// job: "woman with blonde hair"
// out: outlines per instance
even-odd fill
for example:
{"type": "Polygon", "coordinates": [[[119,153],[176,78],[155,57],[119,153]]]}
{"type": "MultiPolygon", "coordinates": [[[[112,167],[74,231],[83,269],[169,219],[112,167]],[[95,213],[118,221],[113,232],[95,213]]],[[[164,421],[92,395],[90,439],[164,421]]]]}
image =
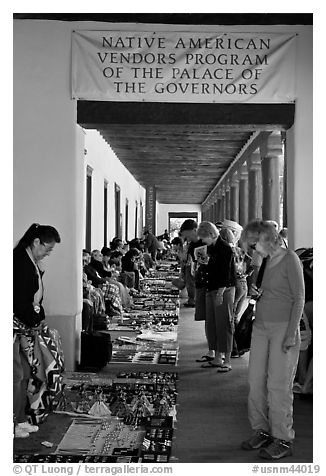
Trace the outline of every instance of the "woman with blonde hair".
{"type": "MultiPolygon", "coordinates": [[[[234,329],[236,329],[245,305],[248,292],[247,277],[250,274],[251,270],[250,266],[251,258],[242,248],[238,246],[238,242],[241,236],[242,228],[238,223],[228,220],[224,220],[223,224],[224,226],[220,231],[220,237],[230,245],[234,253],[235,273],[235,291],[233,321],[234,329]]],[[[231,357],[240,357],[242,354],[238,352],[236,341],[233,339],[233,348],[231,357]]]]}
{"type": "MultiPolygon", "coordinates": [[[[214,359],[203,364],[202,367],[206,368],[217,367],[219,372],[227,372],[232,369],[230,360],[232,348],[233,334],[234,330],[233,325],[233,306],[235,291],[235,279],[233,253],[231,248],[219,235],[219,231],[213,223],[209,222],[202,222],[199,226],[197,233],[199,238],[207,245],[207,256],[202,258],[198,258],[198,262],[202,264],[206,264],[206,312],[205,329],[209,350],[215,354],[214,359]]],[[[197,248],[195,252],[201,249],[197,248]]]]}
{"type": "MultiPolygon", "coordinates": [[[[299,322],[302,315],[304,304],[304,284],[303,271],[298,257],[295,252],[282,247],[282,241],[276,229],[272,224],[256,220],[247,225],[243,230],[242,241],[249,247],[256,250],[266,262],[262,283],[259,292],[260,297],[257,303],[252,336],[249,366],[249,385],[248,408],[249,421],[254,432],[250,438],[242,443],[242,448],[246,450],[260,449],[259,456],[265,459],[276,460],[292,454],[292,447],[295,433],[292,427],[293,423],[293,395],[292,388],[298,360],[300,348],[299,322]]],[[[254,288],[254,293],[259,291],[254,288]]]]}

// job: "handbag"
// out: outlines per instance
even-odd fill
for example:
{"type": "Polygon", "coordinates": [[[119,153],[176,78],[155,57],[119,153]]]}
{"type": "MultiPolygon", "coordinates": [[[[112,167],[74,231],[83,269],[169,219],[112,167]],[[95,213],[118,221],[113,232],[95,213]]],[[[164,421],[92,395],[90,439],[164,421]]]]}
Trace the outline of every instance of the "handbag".
{"type": "Polygon", "coordinates": [[[186,287],[184,279],[181,277],[179,277],[172,280],[172,285],[176,287],[180,290],[182,290],[186,287]]]}
{"type": "MultiPolygon", "coordinates": [[[[235,330],[234,336],[239,354],[243,354],[250,350],[252,330],[254,317],[255,305],[255,301],[250,300],[247,307],[243,313],[237,326],[235,330]]],[[[261,285],[266,264],[267,259],[264,258],[260,267],[257,278],[256,283],[257,288],[259,289],[261,285]]]]}
{"type": "Polygon", "coordinates": [[[207,282],[207,266],[205,265],[199,265],[195,273],[195,285],[196,289],[202,288],[206,288],[207,282]]]}
{"type": "Polygon", "coordinates": [[[308,319],[304,311],[303,312],[302,317],[301,317],[299,329],[300,329],[300,338],[301,342],[300,347],[300,351],[306,351],[311,343],[312,339],[312,333],[310,328],[308,319]]]}

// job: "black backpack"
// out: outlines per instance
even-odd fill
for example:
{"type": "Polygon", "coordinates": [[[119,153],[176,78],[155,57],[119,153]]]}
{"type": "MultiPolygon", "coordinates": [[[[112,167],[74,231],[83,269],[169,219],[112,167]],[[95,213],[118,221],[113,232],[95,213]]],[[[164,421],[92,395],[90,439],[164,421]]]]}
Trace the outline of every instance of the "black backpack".
{"type": "Polygon", "coordinates": [[[313,301],[313,248],[300,248],[295,251],[299,258],[302,264],[303,268],[304,279],[305,285],[305,302],[313,301]]]}

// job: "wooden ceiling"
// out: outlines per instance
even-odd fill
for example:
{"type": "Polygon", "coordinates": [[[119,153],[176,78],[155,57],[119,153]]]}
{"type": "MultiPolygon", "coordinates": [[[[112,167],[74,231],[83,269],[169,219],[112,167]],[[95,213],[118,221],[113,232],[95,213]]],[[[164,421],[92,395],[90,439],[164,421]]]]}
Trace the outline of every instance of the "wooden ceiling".
{"type": "Polygon", "coordinates": [[[103,138],[110,146],[120,160],[142,186],[155,185],[157,192],[157,200],[162,203],[202,203],[214,186],[249,139],[253,132],[241,130],[227,126],[191,124],[148,124],[116,125],[112,124],[104,128],[98,129],[103,138]]]}
{"type": "Polygon", "coordinates": [[[161,203],[202,204],[222,176],[228,169],[247,143],[251,141],[252,135],[258,132],[288,129],[294,123],[295,104],[227,104],[165,103],[90,101],[77,100],[77,122],[84,128],[97,130],[122,162],[142,186],[155,185],[157,189],[157,200],[161,203]]]}

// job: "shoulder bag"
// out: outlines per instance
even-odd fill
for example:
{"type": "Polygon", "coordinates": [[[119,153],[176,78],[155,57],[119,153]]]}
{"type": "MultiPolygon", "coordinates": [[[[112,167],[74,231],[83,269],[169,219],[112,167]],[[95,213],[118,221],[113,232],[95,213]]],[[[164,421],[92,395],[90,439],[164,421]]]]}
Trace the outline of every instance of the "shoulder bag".
{"type": "MultiPolygon", "coordinates": [[[[249,351],[250,349],[252,330],[254,315],[255,303],[251,298],[247,307],[243,313],[238,324],[235,329],[234,336],[239,354],[243,354],[249,351]]],[[[256,287],[259,289],[261,285],[266,264],[267,258],[264,258],[260,267],[257,278],[256,283],[256,287]]]]}

